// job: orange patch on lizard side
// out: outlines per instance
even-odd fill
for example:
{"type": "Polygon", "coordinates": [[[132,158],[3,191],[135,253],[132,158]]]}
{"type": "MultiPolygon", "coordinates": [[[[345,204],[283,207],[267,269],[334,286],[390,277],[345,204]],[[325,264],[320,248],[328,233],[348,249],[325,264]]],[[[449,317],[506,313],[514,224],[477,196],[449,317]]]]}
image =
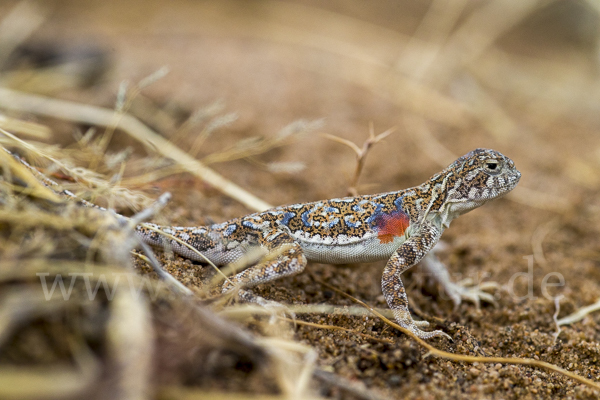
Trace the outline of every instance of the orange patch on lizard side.
{"type": "Polygon", "coordinates": [[[389,214],[383,214],[377,217],[375,221],[375,224],[378,230],[378,238],[381,243],[391,243],[394,239],[394,237],[402,236],[408,227],[410,223],[408,215],[401,211],[395,211],[389,214]]]}

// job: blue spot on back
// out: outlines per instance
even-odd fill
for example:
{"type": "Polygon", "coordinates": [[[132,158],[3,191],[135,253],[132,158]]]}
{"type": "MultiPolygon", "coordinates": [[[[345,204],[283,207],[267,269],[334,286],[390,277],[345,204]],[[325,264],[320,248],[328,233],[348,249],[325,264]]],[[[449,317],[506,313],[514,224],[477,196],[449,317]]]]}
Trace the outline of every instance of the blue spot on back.
{"type": "Polygon", "coordinates": [[[223,236],[228,236],[232,234],[236,230],[237,226],[236,224],[230,224],[226,229],[223,234],[225,235],[223,236]]]}
{"type": "Polygon", "coordinates": [[[309,215],[312,210],[308,211],[304,211],[306,212],[302,213],[301,217],[303,224],[307,227],[311,227],[312,225],[312,223],[308,220],[309,216],[309,215]]]}
{"type": "Polygon", "coordinates": [[[394,204],[398,210],[402,210],[403,202],[403,196],[402,196],[398,198],[394,201],[394,204]]]}
{"type": "Polygon", "coordinates": [[[352,222],[353,216],[349,215],[346,215],[344,218],[345,223],[348,227],[355,228],[359,226],[360,226],[360,220],[359,222],[358,218],[356,222],[352,222]]]}
{"type": "Polygon", "coordinates": [[[378,203],[374,212],[366,221],[369,225],[374,226],[377,224],[377,220],[383,213],[382,208],[383,210],[383,205],[378,203]]]}
{"type": "Polygon", "coordinates": [[[243,220],[242,223],[243,226],[246,227],[256,230],[257,229],[259,229],[259,226],[251,221],[247,220],[243,220]]]}
{"type": "Polygon", "coordinates": [[[288,226],[289,222],[296,214],[291,212],[286,212],[285,214],[284,212],[283,218],[281,221],[282,224],[286,226],[288,226]]]}
{"type": "Polygon", "coordinates": [[[334,219],[329,223],[327,227],[330,228],[331,228],[339,223],[339,218],[336,218],[334,219]]]}

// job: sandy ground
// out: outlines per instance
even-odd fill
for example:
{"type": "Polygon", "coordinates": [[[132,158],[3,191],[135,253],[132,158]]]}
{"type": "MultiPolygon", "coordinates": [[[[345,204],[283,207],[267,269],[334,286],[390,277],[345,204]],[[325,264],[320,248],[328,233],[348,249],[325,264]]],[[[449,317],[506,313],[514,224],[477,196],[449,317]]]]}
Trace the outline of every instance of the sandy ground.
{"type": "MultiPolygon", "coordinates": [[[[551,9],[526,12],[520,18],[511,6],[505,19],[515,18],[502,33],[493,33],[495,25],[473,17],[474,4],[468,4],[458,20],[477,39],[496,35],[491,45],[470,53],[470,48],[464,48],[459,61],[449,55],[460,35],[441,37],[446,44],[419,83],[432,92],[431,98],[386,76],[391,67],[405,72],[392,75],[415,81],[411,60],[421,60],[428,47],[409,38],[416,32],[435,41],[439,31],[418,31],[428,7],[420,2],[293,2],[164,2],[58,1],[33,38],[62,46],[97,46],[108,54],[110,69],[93,87],[66,89],[52,96],[113,108],[121,81],[137,82],[166,64],[170,74],[142,90],[145,96],[180,123],[184,116],[220,100],[224,106],[221,114],[236,113],[238,119],[211,135],[197,153],[199,159],[251,137],[273,137],[285,126],[298,119],[323,120],[323,127],[300,137],[292,144],[245,159],[211,165],[215,170],[270,204],[277,205],[345,196],[354,170],[355,156],[351,149],[322,137],[321,132],[336,135],[362,145],[372,123],[377,134],[393,127],[396,131],[370,152],[357,190],[361,193],[383,192],[418,185],[457,156],[479,147],[495,148],[514,160],[523,177],[515,194],[491,203],[455,221],[443,237],[449,247],[441,255],[455,280],[470,278],[477,282],[497,282],[496,305],[463,303],[456,309],[433,288],[423,289],[417,285],[418,271],[405,278],[412,311],[453,337],[454,343],[441,339],[430,340],[436,347],[458,354],[532,358],[547,361],[596,381],[600,380],[600,313],[592,314],[556,334],[554,297],[561,296],[559,318],[597,301],[600,287],[600,201],[600,150],[597,132],[598,84],[595,30],[600,17],[583,5],[586,24],[581,27],[551,9]],[[306,167],[297,173],[271,173],[265,165],[278,162],[301,163],[306,167]]],[[[299,325],[286,331],[293,339],[316,350],[318,367],[360,384],[383,398],[494,398],[499,399],[596,398],[597,392],[562,376],[530,367],[457,363],[430,357],[414,342],[374,318],[337,315],[298,315],[299,320],[344,327],[393,342],[385,343],[354,334],[299,325]]],[[[384,262],[336,266],[311,263],[303,274],[257,287],[256,292],[267,299],[294,304],[351,306],[352,302],[318,284],[320,279],[376,307],[386,307],[379,287],[384,262]]],[[[174,225],[199,225],[240,216],[252,211],[185,173],[148,184],[143,188],[151,197],[170,190],[174,199],[158,222],[174,225]]],[[[209,379],[187,374],[176,379],[190,386],[231,391],[270,392],[275,385],[249,371],[243,362],[234,362],[209,379]]],[[[200,266],[176,257],[164,260],[170,271],[192,288],[207,274],[200,266]]],[[[108,151],[133,146],[138,157],[145,156],[143,148],[117,132],[108,151]]],[[[314,381],[315,392],[329,398],[352,398],[351,394],[314,381]]],[[[57,143],[72,144],[72,127],[56,124],[57,143]]],[[[193,129],[175,140],[180,147],[191,148],[200,132],[193,129]]],[[[147,123],[169,139],[176,133],[149,117],[147,123]]],[[[245,322],[250,330],[268,335],[273,333],[259,323],[245,322]]],[[[580,18],[583,12],[577,9],[566,14],[580,18]]]]}

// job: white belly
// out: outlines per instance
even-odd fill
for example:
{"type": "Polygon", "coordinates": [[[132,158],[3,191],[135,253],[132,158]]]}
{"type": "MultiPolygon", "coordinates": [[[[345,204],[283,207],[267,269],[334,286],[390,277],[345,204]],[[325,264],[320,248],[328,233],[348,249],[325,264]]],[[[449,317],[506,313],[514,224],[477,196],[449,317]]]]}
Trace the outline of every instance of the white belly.
{"type": "Polygon", "coordinates": [[[373,237],[362,241],[345,244],[336,244],[334,245],[298,240],[308,261],[335,264],[357,263],[364,262],[371,262],[379,260],[388,259],[401,244],[405,241],[405,237],[395,237],[393,241],[389,243],[381,243],[377,237],[373,237]]]}

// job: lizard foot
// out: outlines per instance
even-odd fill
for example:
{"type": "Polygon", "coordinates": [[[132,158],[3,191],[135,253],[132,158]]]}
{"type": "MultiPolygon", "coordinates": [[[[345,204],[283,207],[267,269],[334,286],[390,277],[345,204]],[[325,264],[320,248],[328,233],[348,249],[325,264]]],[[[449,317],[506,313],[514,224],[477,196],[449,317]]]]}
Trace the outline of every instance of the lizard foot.
{"type": "Polygon", "coordinates": [[[426,340],[435,337],[444,337],[453,342],[451,336],[440,330],[429,331],[425,331],[421,330],[418,326],[423,326],[422,322],[424,322],[428,325],[427,321],[411,321],[406,323],[404,322],[398,321],[403,328],[407,329],[421,339],[426,340]]]}
{"type": "Polygon", "coordinates": [[[427,339],[440,336],[444,337],[452,341],[452,339],[449,335],[444,332],[440,330],[430,331],[424,331],[419,328],[429,326],[429,322],[423,320],[421,321],[417,321],[413,320],[409,313],[402,310],[398,309],[394,310],[394,314],[395,318],[399,325],[406,329],[407,329],[421,339],[427,339]]]}
{"type": "Polygon", "coordinates": [[[446,293],[454,303],[454,309],[456,310],[463,300],[472,302],[476,307],[479,310],[482,301],[492,304],[496,307],[498,306],[495,297],[484,290],[492,290],[501,287],[497,282],[485,282],[479,285],[473,285],[472,279],[466,279],[455,283],[448,281],[441,284],[446,293]]]}
{"type": "Polygon", "coordinates": [[[456,310],[463,300],[472,302],[478,310],[482,301],[497,306],[495,298],[492,294],[486,292],[485,290],[492,290],[500,287],[499,283],[491,282],[485,282],[475,286],[470,278],[456,283],[451,281],[449,273],[446,267],[435,254],[435,250],[431,252],[425,256],[421,262],[422,270],[426,276],[432,278],[441,288],[452,301],[456,310]]]}

